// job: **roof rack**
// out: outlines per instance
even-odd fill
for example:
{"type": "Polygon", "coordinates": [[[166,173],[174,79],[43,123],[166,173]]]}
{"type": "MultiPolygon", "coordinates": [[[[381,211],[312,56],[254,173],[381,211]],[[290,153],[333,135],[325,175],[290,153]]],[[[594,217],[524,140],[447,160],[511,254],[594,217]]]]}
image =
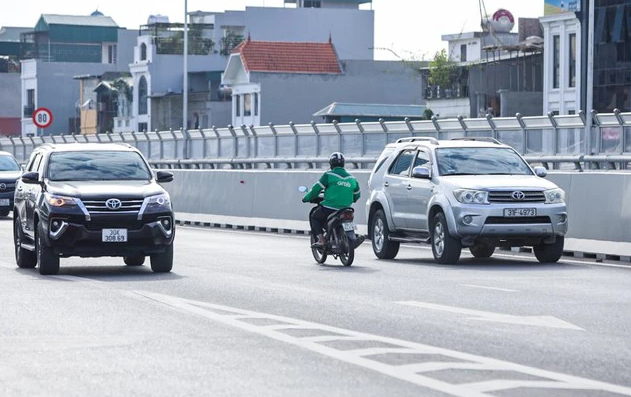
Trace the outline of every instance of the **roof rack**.
{"type": "Polygon", "coordinates": [[[406,138],[401,138],[396,141],[396,143],[422,141],[431,142],[432,144],[439,145],[439,141],[435,138],[431,137],[404,137],[406,138]]]}
{"type": "Polygon", "coordinates": [[[450,140],[456,140],[456,141],[460,140],[465,141],[482,141],[491,142],[495,144],[501,145],[502,143],[498,140],[494,138],[490,137],[462,137],[460,138],[453,138],[450,140]]]}

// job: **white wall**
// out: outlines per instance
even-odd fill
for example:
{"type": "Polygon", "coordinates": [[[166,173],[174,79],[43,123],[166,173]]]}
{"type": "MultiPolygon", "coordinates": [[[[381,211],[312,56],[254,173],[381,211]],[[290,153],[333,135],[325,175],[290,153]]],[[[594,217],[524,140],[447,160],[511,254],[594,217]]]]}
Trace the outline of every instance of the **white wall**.
{"type": "MultiPolygon", "coordinates": [[[[38,108],[37,99],[38,98],[37,91],[37,60],[26,60],[21,62],[21,88],[21,110],[27,105],[27,90],[31,89],[35,90],[35,108],[38,108]]],[[[37,129],[31,118],[24,118],[23,112],[21,112],[22,136],[26,136],[30,134],[36,135],[37,129]]]]}
{"type": "Polygon", "coordinates": [[[455,118],[460,115],[466,117],[470,116],[470,102],[469,98],[459,98],[455,99],[426,100],[426,107],[432,110],[432,112],[440,118],[455,118]]]}
{"type": "Polygon", "coordinates": [[[572,13],[567,13],[539,18],[544,28],[544,44],[545,48],[544,57],[544,113],[557,111],[561,114],[567,114],[571,111],[578,113],[580,109],[581,75],[581,33],[579,21],[572,13]],[[576,82],[575,87],[569,87],[569,71],[570,53],[569,38],[570,34],[576,34],[576,82]],[[560,63],[559,88],[553,88],[554,76],[554,53],[553,38],[557,34],[560,38],[560,63]]]}
{"type": "Polygon", "coordinates": [[[470,39],[462,39],[458,40],[450,41],[448,45],[448,54],[451,61],[458,62],[472,62],[480,60],[481,56],[481,51],[480,38],[472,38],[470,39]],[[467,45],[467,49],[466,60],[463,61],[460,57],[461,53],[461,45],[467,45]]]}

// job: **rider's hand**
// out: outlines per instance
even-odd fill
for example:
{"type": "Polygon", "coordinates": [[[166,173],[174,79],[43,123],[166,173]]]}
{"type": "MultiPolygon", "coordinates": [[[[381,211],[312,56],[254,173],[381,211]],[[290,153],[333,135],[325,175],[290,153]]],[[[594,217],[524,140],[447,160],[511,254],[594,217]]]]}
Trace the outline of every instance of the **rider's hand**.
{"type": "Polygon", "coordinates": [[[309,201],[305,199],[307,198],[303,197],[302,200],[303,203],[305,203],[309,201]]]}

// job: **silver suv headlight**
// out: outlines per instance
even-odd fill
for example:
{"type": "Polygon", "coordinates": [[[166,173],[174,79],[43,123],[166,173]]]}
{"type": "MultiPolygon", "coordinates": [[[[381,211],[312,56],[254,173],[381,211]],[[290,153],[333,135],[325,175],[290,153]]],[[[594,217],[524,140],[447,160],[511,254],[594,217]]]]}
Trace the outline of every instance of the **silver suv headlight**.
{"type": "Polygon", "coordinates": [[[546,201],[544,202],[547,204],[565,203],[565,193],[562,189],[558,188],[554,188],[556,189],[551,189],[547,190],[544,192],[546,201]]]}
{"type": "Polygon", "coordinates": [[[488,192],[486,191],[478,190],[462,189],[454,190],[454,195],[457,201],[461,203],[468,204],[488,204],[488,192]]]}

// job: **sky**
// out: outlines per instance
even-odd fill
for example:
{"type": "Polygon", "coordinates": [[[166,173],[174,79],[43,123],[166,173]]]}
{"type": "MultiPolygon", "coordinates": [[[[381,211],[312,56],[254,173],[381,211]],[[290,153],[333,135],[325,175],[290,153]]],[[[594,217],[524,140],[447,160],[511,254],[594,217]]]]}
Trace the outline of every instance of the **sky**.
{"type": "MultiPolygon", "coordinates": [[[[441,42],[441,35],[480,30],[480,9],[478,0],[373,0],[372,8],[375,12],[375,59],[427,60],[433,58],[434,53],[446,47],[446,42],[441,42]]],[[[151,14],[159,14],[168,16],[171,22],[184,22],[184,0],[157,1],[153,0],[55,0],[39,0],[15,1],[3,0],[0,15],[0,27],[7,26],[34,27],[41,14],[88,15],[96,9],[113,18],[119,26],[131,29],[136,29],[147,22],[147,17],[151,14]]],[[[227,10],[244,10],[246,6],[283,7],[284,0],[188,0],[188,11],[198,10],[219,12],[227,10]]],[[[491,14],[501,7],[509,10],[516,18],[525,17],[538,17],[543,15],[544,0],[484,0],[486,11],[491,14]]],[[[513,31],[517,31],[517,25],[513,31]]]]}

